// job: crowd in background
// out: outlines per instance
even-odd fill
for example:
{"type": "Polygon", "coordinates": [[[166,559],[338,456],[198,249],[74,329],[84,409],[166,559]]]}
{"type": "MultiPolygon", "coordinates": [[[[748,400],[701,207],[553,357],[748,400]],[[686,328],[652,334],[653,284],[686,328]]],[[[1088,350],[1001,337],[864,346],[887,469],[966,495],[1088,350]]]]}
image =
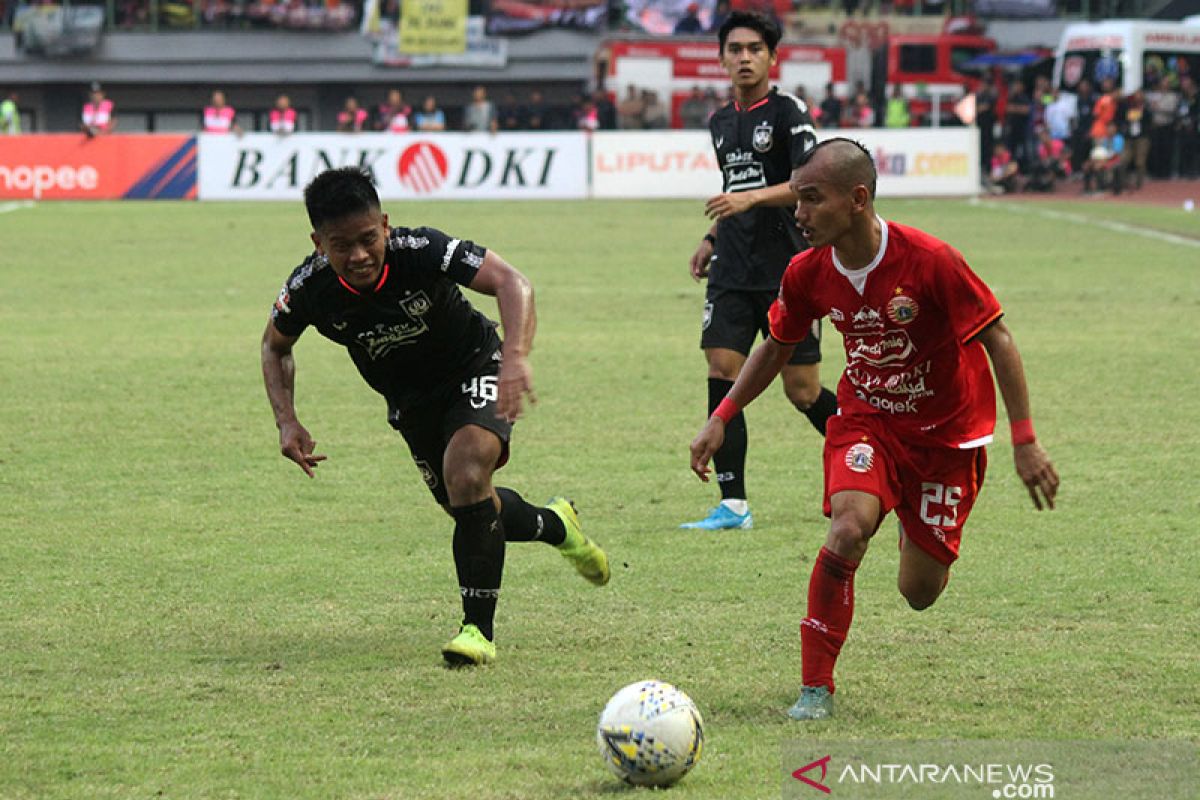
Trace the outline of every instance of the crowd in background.
{"type": "Polygon", "coordinates": [[[1045,78],[1036,78],[1031,92],[1020,80],[1010,85],[1003,117],[996,115],[997,93],[989,81],[976,93],[977,122],[981,131],[981,167],[992,192],[1052,191],[1057,181],[1068,179],[1080,182],[1083,193],[1130,191],[1140,189],[1147,179],[1200,178],[1200,99],[1195,78],[1184,76],[1176,87],[1167,77],[1147,76],[1147,89],[1124,95],[1112,79],[1104,79],[1098,88],[1085,78],[1073,94],[1053,89],[1045,78]]]}

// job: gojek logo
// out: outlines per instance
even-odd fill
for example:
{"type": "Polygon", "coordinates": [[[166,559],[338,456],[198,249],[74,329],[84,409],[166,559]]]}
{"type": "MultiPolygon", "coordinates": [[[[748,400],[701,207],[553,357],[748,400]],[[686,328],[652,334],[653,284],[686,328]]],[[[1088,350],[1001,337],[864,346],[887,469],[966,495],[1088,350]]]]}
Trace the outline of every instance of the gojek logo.
{"type": "Polygon", "coordinates": [[[445,154],[439,146],[427,141],[422,141],[414,144],[405,149],[400,156],[397,168],[401,184],[412,191],[421,194],[431,193],[441,186],[448,174],[448,161],[445,154]]]}
{"type": "Polygon", "coordinates": [[[823,783],[826,777],[828,766],[831,756],[828,755],[796,770],[792,773],[792,777],[818,790],[827,794],[831,794],[831,789],[823,783]],[[809,777],[804,774],[819,767],[820,771],[820,776],[819,781],[809,777]]]}

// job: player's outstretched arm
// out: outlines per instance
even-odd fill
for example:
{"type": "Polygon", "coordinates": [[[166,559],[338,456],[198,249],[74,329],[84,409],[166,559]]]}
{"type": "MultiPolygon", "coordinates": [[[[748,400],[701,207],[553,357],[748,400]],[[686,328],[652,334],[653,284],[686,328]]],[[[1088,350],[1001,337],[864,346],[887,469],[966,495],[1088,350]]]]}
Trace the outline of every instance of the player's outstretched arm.
{"type": "Polygon", "coordinates": [[[297,337],[286,336],[278,331],[272,322],[268,321],[261,344],[261,361],[266,390],[280,435],[280,449],[283,456],[293,461],[311,478],[316,467],[327,456],[314,454],[315,442],[309,433],[297,419],[294,406],[294,385],[295,367],[292,349],[297,337]]]}
{"type": "Polygon", "coordinates": [[[734,385],[723,402],[709,419],[690,445],[692,471],[704,482],[708,482],[710,469],[708,465],[711,459],[724,442],[726,415],[732,417],[762,393],[776,377],[791,356],[795,345],[782,343],[769,336],[751,354],[745,363],[734,385]]]}
{"type": "Polygon", "coordinates": [[[1053,509],[1059,483],[1059,477],[1048,455],[1033,433],[1027,386],[1021,357],[1009,330],[1002,320],[998,320],[979,334],[978,338],[988,352],[1013,431],[1014,457],[1016,469],[1020,478],[1025,485],[1036,508],[1040,511],[1044,506],[1053,509]]]}
{"type": "Polygon", "coordinates": [[[710,198],[706,201],[705,214],[711,220],[724,219],[757,206],[778,207],[787,207],[795,205],[796,197],[787,182],[761,188],[739,192],[726,192],[710,198]]]}
{"type": "Polygon", "coordinates": [[[523,399],[527,395],[531,403],[536,403],[531,368],[528,359],[536,329],[536,313],[533,289],[527,278],[493,251],[488,250],[470,288],[496,298],[504,335],[497,401],[497,416],[513,422],[521,416],[523,399]]]}

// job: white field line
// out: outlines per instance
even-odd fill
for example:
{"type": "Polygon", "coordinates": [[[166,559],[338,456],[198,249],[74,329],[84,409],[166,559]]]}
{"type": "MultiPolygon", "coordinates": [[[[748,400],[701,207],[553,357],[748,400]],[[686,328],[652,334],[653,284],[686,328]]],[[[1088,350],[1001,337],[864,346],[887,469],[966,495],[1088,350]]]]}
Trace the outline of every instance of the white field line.
{"type": "Polygon", "coordinates": [[[1200,238],[1191,238],[1154,229],[1119,222],[1093,218],[1080,214],[1049,209],[1037,204],[1030,205],[999,202],[986,202],[976,198],[967,199],[967,205],[1003,210],[1011,213],[1043,217],[1080,224],[1095,226],[1108,231],[1129,234],[1164,242],[1196,248],[1200,248],[1200,238]]]}
{"type": "Polygon", "coordinates": [[[35,202],[26,200],[27,201],[22,201],[0,202],[0,214],[7,213],[34,206],[35,202]]]}

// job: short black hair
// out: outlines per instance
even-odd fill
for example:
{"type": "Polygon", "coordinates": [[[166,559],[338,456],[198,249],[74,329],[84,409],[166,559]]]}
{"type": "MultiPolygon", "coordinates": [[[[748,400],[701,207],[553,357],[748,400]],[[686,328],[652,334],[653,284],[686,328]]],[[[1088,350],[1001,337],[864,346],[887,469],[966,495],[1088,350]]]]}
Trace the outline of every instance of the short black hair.
{"type": "Polygon", "coordinates": [[[348,166],[324,171],[315,177],[304,189],[304,200],[307,213],[314,231],[319,230],[325,223],[358,214],[380,209],[380,203],[370,171],[356,166],[348,166]]]}
{"type": "Polygon", "coordinates": [[[777,23],[765,16],[756,12],[738,10],[732,12],[719,28],[718,36],[720,52],[723,52],[729,33],[736,28],[747,28],[758,32],[762,37],[770,52],[774,53],[782,36],[781,31],[777,23]]]}

